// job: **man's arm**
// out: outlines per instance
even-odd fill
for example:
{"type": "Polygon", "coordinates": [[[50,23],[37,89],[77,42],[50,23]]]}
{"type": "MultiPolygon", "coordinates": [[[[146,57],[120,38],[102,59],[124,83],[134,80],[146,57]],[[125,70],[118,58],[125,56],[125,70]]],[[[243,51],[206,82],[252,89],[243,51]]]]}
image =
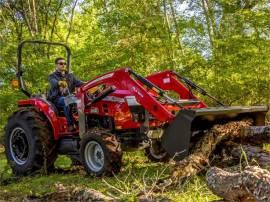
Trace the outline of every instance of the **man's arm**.
{"type": "Polygon", "coordinates": [[[56,80],[53,76],[54,75],[49,75],[49,78],[48,79],[51,86],[51,88],[58,88],[59,87],[58,84],[57,78],[56,80]]]}
{"type": "Polygon", "coordinates": [[[73,80],[73,84],[75,87],[79,87],[83,84],[85,83],[83,82],[82,81],[78,79],[72,74],[73,80]]]}

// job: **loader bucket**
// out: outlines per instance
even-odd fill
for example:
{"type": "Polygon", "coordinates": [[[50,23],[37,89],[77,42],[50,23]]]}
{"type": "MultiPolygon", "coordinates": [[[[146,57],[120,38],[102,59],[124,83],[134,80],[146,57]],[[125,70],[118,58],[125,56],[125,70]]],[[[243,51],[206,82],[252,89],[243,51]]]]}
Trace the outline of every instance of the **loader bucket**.
{"type": "Polygon", "coordinates": [[[189,150],[192,138],[201,131],[209,130],[213,125],[218,124],[224,124],[231,121],[241,120],[245,118],[252,118],[255,126],[261,126],[265,125],[265,117],[268,110],[268,106],[253,106],[249,107],[237,106],[232,106],[230,107],[215,107],[195,109],[184,109],[179,112],[174,119],[165,130],[162,139],[162,146],[169,154],[174,160],[179,161],[186,157],[189,153],[189,150]]]}

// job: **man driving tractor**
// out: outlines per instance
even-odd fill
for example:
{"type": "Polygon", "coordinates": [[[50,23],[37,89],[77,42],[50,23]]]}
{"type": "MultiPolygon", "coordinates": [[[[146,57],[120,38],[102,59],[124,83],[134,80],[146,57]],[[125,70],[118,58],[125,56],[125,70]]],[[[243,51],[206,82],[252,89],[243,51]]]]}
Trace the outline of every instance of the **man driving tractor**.
{"type": "Polygon", "coordinates": [[[48,100],[49,100],[59,109],[63,109],[65,115],[69,126],[69,131],[74,131],[76,128],[69,106],[66,106],[64,101],[65,97],[66,96],[73,92],[74,92],[75,88],[80,86],[84,83],[83,82],[75,77],[72,73],[68,73],[66,69],[66,63],[64,58],[55,58],[55,61],[56,69],[54,73],[50,74],[48,79],[51,87],[48,94],[48,100]]]}

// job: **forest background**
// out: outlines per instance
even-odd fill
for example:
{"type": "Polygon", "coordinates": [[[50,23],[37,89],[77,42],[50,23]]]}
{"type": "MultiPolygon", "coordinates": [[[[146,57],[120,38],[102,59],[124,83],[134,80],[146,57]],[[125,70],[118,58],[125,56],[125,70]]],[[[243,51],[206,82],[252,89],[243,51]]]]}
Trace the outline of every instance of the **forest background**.
{"type": "MultiPolygon", "coordinates": [[[[226,104],[231,105],[253,105],[270,104],[270,4],[268,0],[112,0],[45,0],[41,1],[31,0],[0,0],[0,7],[0,126],[3,130],[8,115],[16,108],[16,101],[24,96],[21,92],[11,87],[11,80],[15,78],[17,59],[17,46],[22,40],[31,39],[36,39],[68,43],[72,50],[72,70],[80,78],[85,81],[89,80],[102,73],[124,66],[130,67],[144,76],[162,70],[172,69],[194,81],[226,104]]],[[[23,68],[27,86],[34,93],[44,92],[48,88],[47,75],[54,70],[54,59],[58,56],[65,56],[63,50],[51,47],[27,45],[23,53],[23,68]]]]}
{"type": "MultiPolygon", "coordinates": [[[[77,77],[85,81],[92,79],[97,76],[120,67],[130,67],[143,76],[159,71],[171,69],[192,80],[227,105],[270,105],[270,0],[40,0],[0,0],[0,141],[8,117],[17,107],[16,100],[25,98],[24,94],[11,86],[11,81],[16,78],[17,48],[20,42],[27,39],[63,42],[69,45],[72,51],[72,70],[77,77]]],[[[156,164],[149,162],[141,152],[134,154],[125,154],[123,168],[117,178],[106,178],[101,180],[85,177],[78,172],[70,173],[43,175],[18,179],[14,178],[4,156],[4,148],[0,145],[0,196],[8,198],[13,197],[45,194],[54,190],[53,185],[57,183],[95,188],[105,193],[114,186],[118,189],[118,198],[125,200],[136,200],[137,195],[143,190],[146,184],[152,185],[158,178],[168,174],[168,166],[164,164],[156,164]]],[[[65,51],[59,48],[37,45],[26,45],[23,51],[23,65],[24,77],[28,88],[33,94],[44,93],[49,87],[47,79],[48,75],[54,71],[54,58],[65,55],[65,51]]],[[[165,193],[166,197],[179,201],[206,201],[219,198],[209,191],[202,176],[196,176],[179,188],[169,190],[165,193]]],[[[70,168],[70,160],[60,155],[55,167],[70,168]]],[[[215,105],[208,98],[204,100],[211,106],[215,105]]]]}

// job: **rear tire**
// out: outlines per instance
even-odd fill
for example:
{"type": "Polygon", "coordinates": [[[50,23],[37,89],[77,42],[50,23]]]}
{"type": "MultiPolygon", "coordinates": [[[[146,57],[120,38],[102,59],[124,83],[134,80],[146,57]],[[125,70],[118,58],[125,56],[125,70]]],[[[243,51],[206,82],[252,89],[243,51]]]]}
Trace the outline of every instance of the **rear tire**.
{"type": "Polygon", "coordinates": [[[104,132],[89,132],[82,138],[81,143],[80,152],[82,163],[86,169],[87,173],[91,174],[95,176],[103,176],[101,175],[111,176],[120,172],[121,167],[122,163],[122,152],[120,144],[114,135],[104,132]]]}
{"type": "Polygon", "coordinates": [[[28,175],[40,169],[44,169],[45,173],[52,168],[57,156],[54,139],[48,122],[44,116],[32,108],[23,108],[15,112],[9,117],[8,122],[5,128],[5,135],[4,139],[5,147],[5,151],[8,162],[14,174],[20,176],[24,175],[28,175]]]}

